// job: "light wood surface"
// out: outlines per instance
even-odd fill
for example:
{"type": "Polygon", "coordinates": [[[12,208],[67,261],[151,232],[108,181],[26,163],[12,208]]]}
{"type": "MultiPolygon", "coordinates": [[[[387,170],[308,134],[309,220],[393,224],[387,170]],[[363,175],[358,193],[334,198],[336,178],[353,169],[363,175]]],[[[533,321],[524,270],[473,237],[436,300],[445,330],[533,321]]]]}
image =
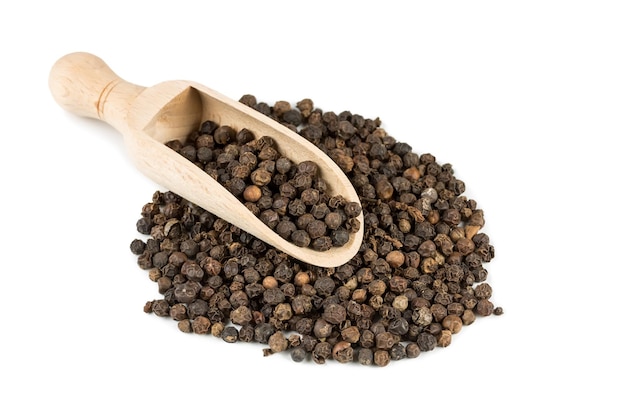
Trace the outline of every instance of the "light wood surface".
{"type": "Polygon", "coordinates": [[[163,144],[169,140],[186,138],[189,133],[198,129],[203,120],[212,120],[222,125],[229,125],[237,130],[246,127],[258,137],[266,135],[274,138],[279,151],[295,163],[311,159],[319,165],[321,177],[329,184],[329,193],[342,195],[350,201],[359,201],[358,195],[349,180],[337,165],[314,145],[282,125],[246,106],[198,83],[187,81],[167,81],[148,88],[128,83],[118,76],[99,58],[88,53],[78,52],[64,56],[55,63],[50,72],[49,85],[53,96],[61,107],[78,115],[102,120],[113,126],[123,135],[125,146],[139,170],[158,184],[209,211],[290,255],[312,265],[332,267],[347,263],[357,252],[363,238],[363,215],[358,216],[362,226],[357,233],[351,235],[349,242],[342,247],[320,252],[307,248],[301,248],[281,238],[248,210],[236,197],[191,162],[163,144]]]}

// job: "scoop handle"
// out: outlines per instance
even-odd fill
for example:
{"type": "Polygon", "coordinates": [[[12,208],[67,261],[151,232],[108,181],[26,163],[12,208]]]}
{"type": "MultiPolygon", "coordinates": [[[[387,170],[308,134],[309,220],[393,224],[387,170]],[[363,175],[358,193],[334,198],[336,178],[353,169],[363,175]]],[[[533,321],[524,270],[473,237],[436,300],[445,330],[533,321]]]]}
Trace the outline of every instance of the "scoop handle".
{"type": "Polygon", "coordinates": [[[49,87],[54,98],[59,105],[66,110],[77,115],[103,120],[122,133],[127,128],[126,117],[134,99],[146,88],[125,81],[112,71],[106,63],[97,56],[82,52],[76,52],[61,57],[53,66],[49,75],[49,87]]]}

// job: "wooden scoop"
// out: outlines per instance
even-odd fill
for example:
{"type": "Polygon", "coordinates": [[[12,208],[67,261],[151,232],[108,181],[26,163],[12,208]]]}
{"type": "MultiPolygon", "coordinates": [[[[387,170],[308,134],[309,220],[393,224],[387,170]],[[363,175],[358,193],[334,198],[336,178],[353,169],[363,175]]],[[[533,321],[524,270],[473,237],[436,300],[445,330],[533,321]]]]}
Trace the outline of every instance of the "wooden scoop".
{"type": "Polygon", "coordinates": [[[357,233],[352,234],[346,245],[321,252],[297,246],[283,239],[268,227],[243,205],[236,197],[201,169],[163,144],[174,139],[184,140],[192,131],[197,131],[204,120],[211,120],[221,125],[228,125],[237,130],[245,127],[254,133],[255,137],[272,136],[280,153],[297,163],[307,160],[314,161],[319,167],[319,175],[327,182],[330,195],[341,195],[349,201],[360,201],[357,193],[341,169],[324,153],[308,141],[277,122],[246,106],[202,85],[187,81],[167,81],[148,88],[129,83],[119,77],[99,58],[91,54],[78,52],[64,56],[55,63],[50,72],[49,85],[53,96],[60,106],[75,114],[102,120],[113,126],[123,135],[126,148],[139,170],[158,184],[292,256],[309,264],[326,267],[334,267],[346,263],[357,253],[363,238],[363,214],[358,217],[361,227],[357,233]]]}

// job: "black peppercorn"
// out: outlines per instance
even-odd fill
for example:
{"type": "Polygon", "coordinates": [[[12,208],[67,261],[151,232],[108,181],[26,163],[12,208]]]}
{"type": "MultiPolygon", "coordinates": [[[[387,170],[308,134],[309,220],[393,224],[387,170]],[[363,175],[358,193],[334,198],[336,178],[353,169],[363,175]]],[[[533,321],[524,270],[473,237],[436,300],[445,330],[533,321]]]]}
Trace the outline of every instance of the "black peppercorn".
{"type": "Polygon", "coordinates": [[[245,204],[247,208],[283,238],[300,246],[322,251],[349,243],[351,234],[363,228],[364,239],[358,253],[349,263],[333,268],[318,268],[294,259],[171,192],[158,192],[143,206],[136,227],[148,239],[131,241],[130,249],[141,268],[149,271],[149,278],[156,283],[164,299],[147,302],[143,311],[175,320],[181,332],[216,335],[229,343],[255,341],[269,345],[263,352],[267,355],[288,351],[294,361],[304,361],[310,352],[314,364],[331,360],[381,366],[451,344],[452,335],[482,316],[503,314],[490,300],[493,292],[483,265],[494,257],[494,248],[483,231],[484,217],[476,202],[462,195],[466,185],[455,177],[450,164],[439,164],[431,154],[416,155],[409,145],[399,142],[380,128],[380,121],[349,113],[322,112],[307,98],[295,106],[283,101],[271,106],[245,94],[240,101],[296,131],[328,154],[347,175],[360,196],[360,201],[347,201],[343,196],[330,194],[333,185],[319,176],[318,166],[310,161],[295,163],[281,154],[279,145],[270,136],[257,137],[247,128],[238,131],[207,120],[185,140],[172,140],[168,145],[217,180],[245,204]]]}

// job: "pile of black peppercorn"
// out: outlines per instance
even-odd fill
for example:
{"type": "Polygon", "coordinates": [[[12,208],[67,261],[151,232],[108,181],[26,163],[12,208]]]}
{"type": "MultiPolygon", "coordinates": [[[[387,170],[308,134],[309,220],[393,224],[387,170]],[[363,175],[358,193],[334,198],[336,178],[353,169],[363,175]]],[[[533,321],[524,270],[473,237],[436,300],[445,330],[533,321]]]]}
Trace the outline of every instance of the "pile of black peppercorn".
{"type": "MultiPolygon", "coordinates": [[[[176,320],[182,332],[214,335],[229,343],[240,341],[265,343],[264,354],[288,351],[295,362],[309,359],[320,364],[330,359],[343,363],[386,366],[390,361],[417,357],[420,353],[450,345],[453,336],[480,316],[503,313],[490,300],[492,293],[483,264],[491,261],[495,253],[488,236],[480,231],[484,224],[483,212],[475,201],[464,196],[465,184],[455,177],[450,164],[438,164],[433,154],[415,154],[410,145],[397,141],[382,128],[379,119],[370,119],[345,111],[338,114],[316,108],[310,99],[301,100],[294,108],[284,100],[271,105],[257,101],[253,95],[243,95],[241,102],[286,125],[326,152],[348,176],[357,191],[364,216],[364,239],[358,254],[347,263],[335,268],[321,268],[296,260],[238,228],[169,192],[155,192],[151,202],[144,206],[136,229],[149,237],[145,240],[135,239],[130,246],[141,268],[147,270],[163,298],[147,302],[143,311],[176,320]]],[[[194,152],[183,144],[171,143],[181,153],[194,152]]],[[[200,148],[195,146],[196,159],[200,148]]]]}
{"type": "Polygon", "coordinates": [[[167,145],[189,160],[225,187],[265,224],[283,238],[301,247],[309,247],[320,252],[345,245],[351,236],[361,227],[357,217],[361,212],[360,203],[347,201],[342,195],[329,195],[328,185],[318,174],[318,167],[313,161],[303,161],[297,164],[281,154],[272,137],[266,136],[256,138],[252,132],[245,128],[238,131],[227,125],[220,126],[211,120],[203,122],[199,130],[191,133],[184,142],[177,140],[168,141],[167,145]]]}

